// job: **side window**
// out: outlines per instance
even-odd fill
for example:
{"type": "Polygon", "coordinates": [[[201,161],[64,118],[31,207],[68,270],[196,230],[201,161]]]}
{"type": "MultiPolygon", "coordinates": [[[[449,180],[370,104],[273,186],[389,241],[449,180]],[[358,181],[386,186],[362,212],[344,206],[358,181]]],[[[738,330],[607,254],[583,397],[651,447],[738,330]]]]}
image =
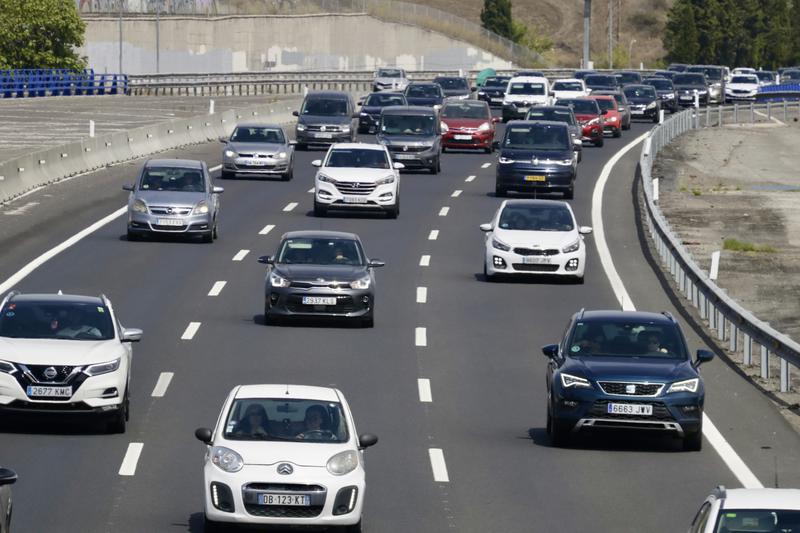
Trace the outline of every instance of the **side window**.
{"type": "Polygon", "coordinates": [[[573,322],[571,318],[567,324],[562,334],[562,338],[560,343],[561,345],[561,353],[567,353],[567,348],[566,344],[568,341],[568,336],[570,335],[573,322]]]}
{"type": "Polygon", "coordinates": [[[711,507],[711,502],[706,501],[701,507],[695,517],[691,527],[688,533],[703,533],[706,525],[709,519],[711,507]]]}

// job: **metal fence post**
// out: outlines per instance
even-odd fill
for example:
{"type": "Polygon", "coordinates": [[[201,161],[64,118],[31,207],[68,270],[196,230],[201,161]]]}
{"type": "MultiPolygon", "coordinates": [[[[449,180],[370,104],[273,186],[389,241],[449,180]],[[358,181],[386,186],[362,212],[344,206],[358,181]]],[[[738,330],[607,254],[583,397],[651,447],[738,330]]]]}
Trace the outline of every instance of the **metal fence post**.
{"type": "Polygon", "coordinates": [[[722,128],[723,124],[723,107],[721,103],[718,108],[718,122],[717,126],[722,128]]]}
{"type": "Polygon", "coordinates": [[[780,363],[780,392],[790,392],[791,385],[790,368],[789,362],[785,359],[781,358],[780,363]]]}
{"type": "Polygon", "coordinates": [[[698,297],[699,305],[700,317],[705,320],[708,316],[707,301],[705,296],[701,291],[698,297]]]}
{"type": "Polygon", "coordinates": [[[767,116],[768,120],[771,120],[771,102],[769,101],[767,101],[767,116]]]}
{"type": "Polygon", "coordinates": [[[711,109],[709,104],[707,102],[706,109],[706,128],[710,127],[710,115],[711,109]]]}
{"type": "Polygon", "coordinates": [[[753,344],[752,337],[744,332],[743,337],[743,342],[744,346],[743,355],[743,364],[746,366],[752,366],[752,350],[753,344]]]}
{"type": "Polygon", "coordinates": [[[787,108],[788,106],[786,101],[784,99],[783,106],[783,119],[784,123],[787,122],[787,112],[788,114],[787,108]]]}
{"type": "Polygon", "coordinates": [[[762,345],[761,348],[760,374],[763,379],[770,379],[769,355],[769,351],[766,346],[762,345]]]}
{"type": "Polygon", "coordinates": [[[750,105],[750,122],[752,125],[755,121],[755,116],[754,103],[751,102],[750,105]]]}
{"type": "Polygon", "coordinates": [[[717,310],[717,335],[719,340],[724,341],[725,339],[726,320],[721,310],[717,310]]]}
{"type": "Polygon", "coordinates": [[[738,124],[738,115],[739,105],[740,104],[736,103],[734,105],[734,115],[733,122],[734,124],[738,124]]]}
{"type": "Polygon", "coordinates": [[[738,349],[738,328],[731,321],[729,337],[730,342],[729,347],[730,352],[735,353],[738,349]]]}

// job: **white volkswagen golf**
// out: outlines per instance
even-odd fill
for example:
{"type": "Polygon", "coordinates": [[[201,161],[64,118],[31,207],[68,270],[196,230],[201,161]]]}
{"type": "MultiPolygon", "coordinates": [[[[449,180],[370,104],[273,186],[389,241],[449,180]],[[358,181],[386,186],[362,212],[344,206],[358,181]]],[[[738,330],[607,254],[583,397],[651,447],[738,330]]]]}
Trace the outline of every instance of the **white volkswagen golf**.
{"type": "Polygon", "coordinates": [[[343,526],[346,531],[360,532],[365,488],[364,449],[375,444],[378,438],[370,434],[357,435],[351,411],[342,393],[334,388],[293,385],[244,385],[233,388],[224,404],[214,429],[202,428],[195,431],[196,438],[207,445],[204,470],[204,482],[206,531],[215,531],[226,523],[334,526],[343,526]]]}
{"type": "Polygon", "coordinates": [[[387,148],[379,144],[353,143],[339,143],[331,146],[323,160],[313,160],[312,165],[319,168],[315,180],[314,216],[325,216],[330,209],[351,209],[381,211],[385,212],[389,218],[397,218],[400,210],[400,169],[405,168],[402,163],[392,161],[387,148]]]}
{"type": "Polygon", "coordinates": [[[592,227],[578,226],[571,208],[567,202],[551,200],[506,200],[501,205],[491,222],[479,226],[486,234],[484,268],[485,280],[491,281],[500,274],[531,275],[548,275],[569,276],[582,283],[585,269],[586,253],[583,235],[591,233],[592,227]]]}

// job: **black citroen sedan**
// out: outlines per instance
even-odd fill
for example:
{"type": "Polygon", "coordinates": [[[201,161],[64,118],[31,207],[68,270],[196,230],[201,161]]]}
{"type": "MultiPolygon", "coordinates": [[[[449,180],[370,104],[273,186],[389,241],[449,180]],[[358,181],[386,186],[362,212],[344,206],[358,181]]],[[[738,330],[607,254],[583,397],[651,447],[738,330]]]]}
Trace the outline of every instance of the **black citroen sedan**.
{"type": "Polygon", "coordinates": [[[273,324],[282,318],[299,317],[313,318],[318,317],[340,318],[358,321],[363,327],[372,327],[374,323],[375,278],[373,269],[385,265],[380,260],[368,260],[359,237],[355,234],[329,231],[296,231],[283,234],[276,256],[260,256],[257,262],[268,265],[265,282],[265,302],[264,315],[266,324],[273,324]]]}
{"type": "Polygon", "coordinates": [[[510,121],[507,126],[503,140],[495,143],[495,148],[500,151],[496,174],[496,196],[505,196],[509,191],[526,192],[562,192],[565,198],[570,199],[574,197],[574,185],[577,174],[577,157],[573,149],[573,143],[568,124],[562,122],[544,121],[510,121]]]}

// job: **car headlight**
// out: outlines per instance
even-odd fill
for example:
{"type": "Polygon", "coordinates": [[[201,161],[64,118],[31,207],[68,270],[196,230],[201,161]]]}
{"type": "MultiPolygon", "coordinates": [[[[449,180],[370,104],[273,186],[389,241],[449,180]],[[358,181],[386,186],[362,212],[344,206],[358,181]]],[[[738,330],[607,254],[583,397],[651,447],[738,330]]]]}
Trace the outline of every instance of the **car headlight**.
{"type": "Polygon", "coordinates": [[[492,238],[492,247],[499,250],[507,252],[510,251],[511,247],[496,238],[492,238]]]}
{"type": "Polygon", "coordinates": [[[676,97],[675,93],[667,93],[663,96],[667,99],[673,99],[676,97]]]}
{"type": "Polygon", "coordinates": [[[610,122],[615,122],[617,121],[617,117],[615,116],[611,116],[606,119],[607,120],[610,122]]]}
{"type": "Polygon", "coordinates": [[[570,375],[572,374],[561,373],[560,377],[562,384],[565,388],[577,387],[578,388],[590,388],[591,386],[590,382],[586,379],[578,376],[570,375]]]}
{"type": "Polygon", "coordinates": [[[275,157],[278,159],[286,159],[287,155],[287,152],[280,152],[275,155],[275,157]]]}
{"type": "Polygon", "coordinates": [[[244,465],[243,458],[238,453],[231,449],[220,446],[213,446],[210,453],[212,463],[222,470],[229,473],[234,473],[240,471],[244,465]]]}
{"type": "Polygon", "coordinates": [[[347,474],[351,472],[357,468],[359,463],[358,453],[353,450],[348,450],[335,455],[328,460],[326,467],[331,474],[339,476],[347,474]]]}
{"type": "Polygon", "coordinates": [[[655,101],[654,102],[650,102],[646,107],[648,109],[652,109],[657,107],[657,105],[655,101]]]}
{"type": "Polygon", "coordinates": [[[443,122],[442,121],[441,126],[442,133],[446,133],[449,131],[449,127],[443,122]]]}
{"type": "Polygon", "coordinates": [[[316,176],[319,181],[334,184],[338,183],[337,182],[337,181],[329,177],[324,174],[321,173],[316,176]]]}
{"type": "Polygon", "coordinates": [[[483,91],[477,91],[477,94],[481,96],[485,96],[486,93],[483,91]]]}
{"type": "Polygon", "coordinates": [[[140,199],[135,199],[137,200],[134,200],[132,208],[134,212],[143,213],[147,213],[148,211],[147,207],[144,201],[140,199]]]}
{"type": "Polygon", "coordinates": [[[195,215],[202,214],[208,214],[210,210],[208,204],[205,200],[203,200],[198,203],[193,210],[193,214],[195,215]]]}
{"type": "Polygon", "coordinates": [[[376,185],[382,185],[394,183],[396,177],[392,176],[388,176],[388,177],[383,178],[376,181],[376,185]]]}
{"type": "Polygon", "coordinates": [[[590,125],[599,124],[600,122],[600,118],[598,117],[596,117],[591,119],[585,124],[590,125]]]}
{"type": "Polygon", "coordinates": [[[488,122],[484,122],[478,127],[478,131],[489,131],[491,128],[491,124],[488,122]]]}
{"type": "Polygon", "coordinates": [[[572,165],[574,159],[570,158],[569,159],[557,160],[552,160],[555,164],[563,166],[567,166],[572,165]]]}
{"type": "Polygon", "coordinates": [[[701,95],[705,95],[709,92],[706,90],[698,90],[698,94],[701,95]]]}
{"type": "Polygon", "coordinates": [[[290,282],[286,279],[272,271],[269,276],[269,282],[271,286],[279,288],[284,288],[289,286],[290,282]]]}
{"type": "Polygon", "coordinates": [[[361,117],[365,117],[369,116],[368,113],[364,112],[360,112],[359,114],[361,117]]]}
{"type": "Polygon", "coordinates": [[[306,130],[306,126],[302,124],[297,124],[297,131],[304,131],[306,130]]]}
{"type": "Polygon", "coordinates": [[[562,248],[562,252],[565,253],[569,253],[574,252],[578,250],[580,246],[580,238],[578,238],[578,239],[562,248]]]}
{"type": "Polygon", "coordinates": [[[227,157],[234,157],[237,155],[236,152],[230,149],[226,149],[223,154],[227,157]]]}
{"type": "Polygon", "coordinates": [[[349,133],[350,131],[350,126],[342,126],[342,130],[341,128],[342,133],[349,133]]]}
{"type": "Polygon", "coordinates": [[[513,159],[503,157],[499,157],[498,162],[501,164],[511,164],[515,162],[515,160],[513,159]]]}
{"type": "Polygon", "coordinates": [[[360,290],[365,290],[369,288],[371,283],[371,279],[368,275],[361,278],[350,283],[350,288],[360,290]]]}
{"type": "Polygon", "coordinates": [[[667,394],[677,392],[689,392],[694,393],[698,391],[699,385],[699,378],[693,378],[691,379],[675,382],[671,385],[667,391],[667,394]]]}
{"type": "Polygon", "coordinates": [[[113,372],[120,368],[121,358],[119,358],[112,361],[96,364],[90,365],[83,371],[86,375],[91,376],[95,376],[112,372],[113,372]]]}
{"type": "Polygon", "coordinates": [[[14,374],[17,370],[16,366],[12,363],[7,361],[0,360],[0,372],[6,373],[9,374],[14,374]]]}

